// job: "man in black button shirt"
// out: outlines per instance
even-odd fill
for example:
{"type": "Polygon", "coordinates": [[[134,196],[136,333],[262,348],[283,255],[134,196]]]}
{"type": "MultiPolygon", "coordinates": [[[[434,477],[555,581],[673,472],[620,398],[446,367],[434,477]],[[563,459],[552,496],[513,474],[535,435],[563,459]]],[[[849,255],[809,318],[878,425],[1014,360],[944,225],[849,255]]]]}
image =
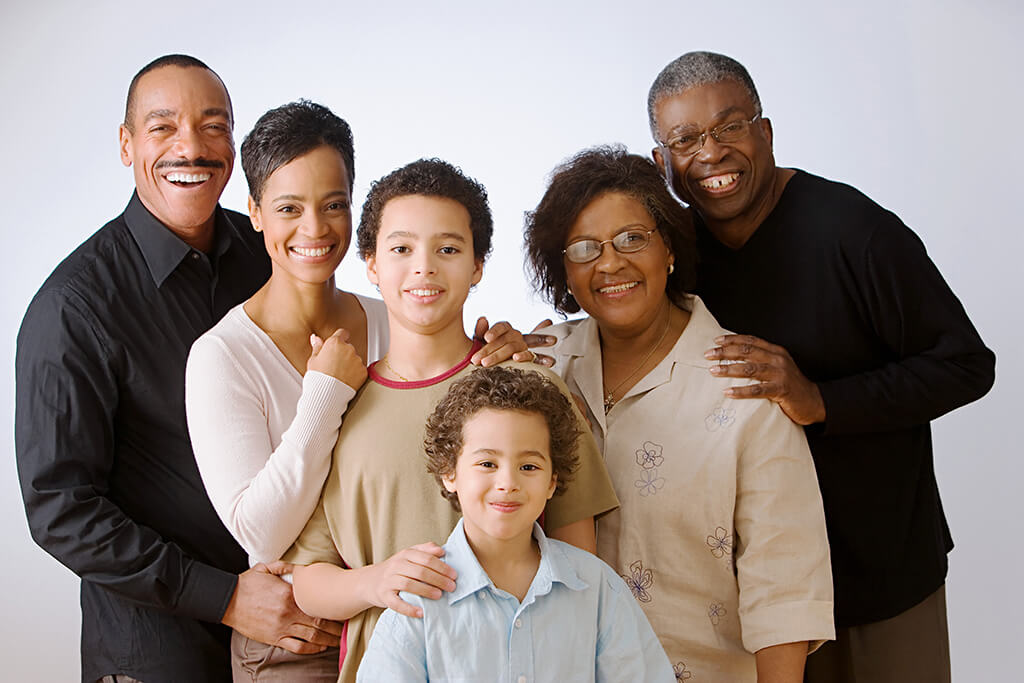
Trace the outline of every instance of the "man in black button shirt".
{"type": "MultiPolygon", "coordinates": [[[[994,382],[994,359],[916,236],[899,219],[851,187],[774,165],[771,122],[762,116],[760,100],[748,73],[739,63],[721,55],[699,52],[686,54],[666,66],[651,87],[648,104],[651,127],[657,143],[652,155],[672,187],[695,211],[699,260],[697,292],[724,327],[749,334],[723,336],[705,356],[737,363],[712,366],[711,373],[724,377],[747,377],[760,381],[724,392],[735,399],[764,397],[775,401],[790,418],[805,426],[824,500],[833,568],[837,638],[807,659],[806,681],[939,682],[950,679],[944,591],[948,551],[953,547],[935,481],[929,421],[984,395],[994,382]]],[[[801,679],[796,659],[778,662],[785,681],[801,679]]]]}
{"type": "Polygon", "coordinates": [[[132,81],[120,134],[121,160],[133,169],[137,188],[124,212],[93,235],[57,267],[31,302],[18,336],[16,368],[16,446],[19,474],[30,528],[36,542],[81,577],[83,682],[118,674],[150,683],[230,680],[229,626],[255,639],[302,653],[338,644],[339,625],[310,618],[295,606],[289,585],[262,565],[248,570],[247,557],[221,523],[206,496],[189,443],[184,414],[184,367],[191,342],[264,283],[270,272],[268,256],[245,216],[217,206],[233,167],[232,107],[220,77],[195,58],[172,54],[147,65],[132,81]]]}

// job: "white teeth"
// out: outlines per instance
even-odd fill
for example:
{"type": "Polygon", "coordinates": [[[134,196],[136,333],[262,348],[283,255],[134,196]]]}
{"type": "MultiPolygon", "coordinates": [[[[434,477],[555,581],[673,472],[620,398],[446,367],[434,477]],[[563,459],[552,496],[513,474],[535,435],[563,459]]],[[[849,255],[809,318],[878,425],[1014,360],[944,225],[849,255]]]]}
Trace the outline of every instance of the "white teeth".
{"type": "Polygon", "coordinates": [[[719,189],[727,186],[733,183],[738,177],[739,173],[731,173],[712,177],[700,181],[700,186],[707,189],[719,189]]]}
{"type": "Polygon", "coordinates": [[[434,289],[410,289],[409,291],[412,295],[422,297],[434,296],[440,293],[440,290],[434,289]]]}
{"type": "Polygon", "coordinates": [[[291,247],[291,250],[303,256],[312,257],[317,257],[326,255],[331,250],[331,246],[326,246],[315,248],[297,247],[291,247]]]}
{"type": "Polygon", "coordinates": [[[597,289],[599,293],[617,293],[626,291],[638,285],[638,282],[632,282],[609,286],[597,289]]]}
{"type": "Polygon", "coordinates": [[[190,174],[178,172],[173,172],[166,175],[166,179],[171,182],[194,183],[203,182],[211,178],[211,173],[190,174]]]}

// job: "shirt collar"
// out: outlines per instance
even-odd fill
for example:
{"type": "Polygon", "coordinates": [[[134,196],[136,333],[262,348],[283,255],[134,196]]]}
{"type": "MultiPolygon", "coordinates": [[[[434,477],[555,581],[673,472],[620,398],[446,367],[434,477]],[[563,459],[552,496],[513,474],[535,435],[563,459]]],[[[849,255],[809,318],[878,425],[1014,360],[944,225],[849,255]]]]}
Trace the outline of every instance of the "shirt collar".
{"type": "MultiPolygon", "coordinates": [[[[135,191],[124,213],[126,224],[141,252],[156,286],[160,287],[166,279],[178,266],[186,256],[194,250],[157,219],[145,206],[135,191]]],[[[228,221],[219,204],[215,210],[215,238],[211,261],[215,262],[230,246],[230,237],[228,233],[228,221]]]]}
{"type": "MultiPolygon", "coordinates": [[[[453,604],[464,598],[485,588],[497,590],[472,551],[465,536],[463,519],[460,519],[446,542],[444,561],[458,572],[455,590],[448,594],[448,603],[453,604]]],[[[537,541],[541,554],[540,564],[523,604],[528,604],[535,597],[549,593],[554,582],[562,583],[571,590],[583,590],[589,586],[579,576],[562,549],[551,543],[544,533],[540,525],[534,522],[533,535],[537,541]]]]}

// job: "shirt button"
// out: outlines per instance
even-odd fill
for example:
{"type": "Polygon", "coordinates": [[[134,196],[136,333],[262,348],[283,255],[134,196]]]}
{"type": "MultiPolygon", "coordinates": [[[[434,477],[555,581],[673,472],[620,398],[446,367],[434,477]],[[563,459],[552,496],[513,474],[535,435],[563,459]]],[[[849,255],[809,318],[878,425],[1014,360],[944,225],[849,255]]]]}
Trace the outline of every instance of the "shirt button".
{"type": "MultiPolygon", "coordinates": [[[[517,628],[517,629],[522,627],[522,620],[518,618],[517,618],[514,623],[515,628],[517,628]]],[[[524,681],[525,679],[521,677],[520,681],[524,681]]]]}
{"type": "Polygon", "coordinates": [[[193,260],[199,260],[201,255],[197,252],[193,251],[190,255],[193,260]]]}

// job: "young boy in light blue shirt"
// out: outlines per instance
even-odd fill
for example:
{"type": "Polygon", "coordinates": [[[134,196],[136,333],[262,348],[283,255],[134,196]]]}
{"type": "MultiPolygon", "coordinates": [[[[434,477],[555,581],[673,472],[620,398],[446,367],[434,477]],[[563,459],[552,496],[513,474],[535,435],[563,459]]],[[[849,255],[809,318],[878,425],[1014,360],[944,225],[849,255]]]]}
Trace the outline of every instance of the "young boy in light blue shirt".
{"type": "Polygon", "coordinates": [[[537,522],[548,499],[564,490],[576,465],[577,423],[568,400],[557,387],[538,373],[500,366],[476,371],[454,384],[428,420],[425,443],[429,471],[437,477],[445,497],[464,514],[445,545],[445,562],[459,573],[455,589],[435,601],[402,592],[401,598],[422,609],[423,618],[412,618],[387,610],[380,617],[358,672],[358,682],[451,680],[525,683],[529,681],[637,681],[674,683],[675,675],[662,647],[626,584],[609,566],[591,554],[546,536],[537,522]]]}

